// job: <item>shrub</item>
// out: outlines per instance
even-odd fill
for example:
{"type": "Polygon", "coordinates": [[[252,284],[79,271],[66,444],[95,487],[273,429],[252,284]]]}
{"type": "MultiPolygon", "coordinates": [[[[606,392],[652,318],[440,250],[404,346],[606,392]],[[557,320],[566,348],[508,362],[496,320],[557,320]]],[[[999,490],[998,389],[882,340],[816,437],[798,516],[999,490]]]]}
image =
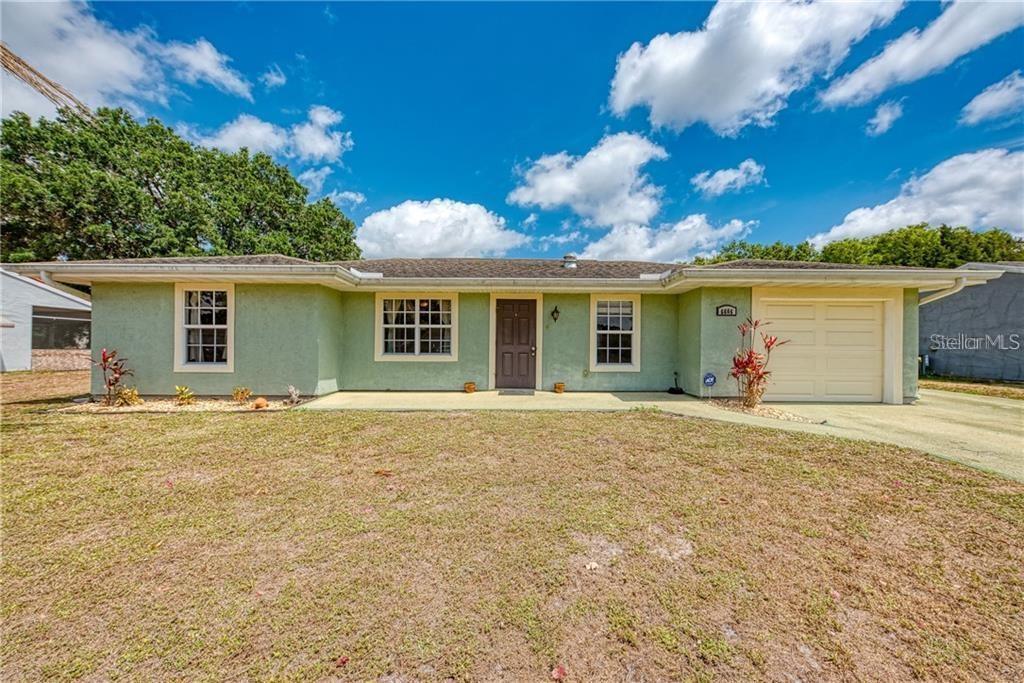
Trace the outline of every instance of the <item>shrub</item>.
{"type": "Polygon", "coordinates": [[[284,402],[288,405],[296,405],[301,402],[301,395],[298,389],[292,385],[288,385],[287,390],[288,394],[288,398],[284,402]]]}
{"type": "Polygon", "coordinates": [[[176,401],[177,405],[181,406],[193,404],[195,400],[194,392],[186,385],[179,386],[175,386],[176,401]]]}
{"type": "Polygon", "coordinates": [[[142,404],[145,402],[139,395],[137,388],[133,387],[122,387],[117,389],[116,395],[114,402],[114,406],[134,406],[142,404]]]}
{"type": "Polygon", "coordinates": [[[109,351],[103,347],[99,361],[92,361],[102,371],[105,388],[104,404],[109,406],[114,405],[122,379],[127,376],[131,376],[135,373],[126,366],[127,359],[117,357],[118,353],[116,349],[109,351]]]}
{"type": "Polygon", "coordinates": [[[738,327],[741,337],[741,345],[734,356],[730,375],[737,380],[738,390],[744,406],[753,408],[759,404],[767,387],[771,373],[767,370],[772,350],[776,347],[788,343],[788,339],[780,342],[777,337],[768,335],[758,329],[771,323],[748,319],[738,327]],[[755,336],[759,331],[764,353],[754,350],[755,336]]]}
{"type": "Polygon", "coordinates": [[[235,386],[232,391],[232,399],[238,404],[246,404],[252,395],[252,391],[250,388],[242,386],[235,386]]]}

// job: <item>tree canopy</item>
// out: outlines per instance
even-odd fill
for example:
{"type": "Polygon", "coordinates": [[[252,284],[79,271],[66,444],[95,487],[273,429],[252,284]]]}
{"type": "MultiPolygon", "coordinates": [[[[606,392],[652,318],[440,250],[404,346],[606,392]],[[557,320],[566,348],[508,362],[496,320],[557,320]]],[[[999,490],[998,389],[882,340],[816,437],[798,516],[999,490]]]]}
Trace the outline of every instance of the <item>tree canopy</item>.
{"type": "Polygon", "coordinates": [[[728,243],[713,257],[698,257],[694,262],[698,264],[707,264],[740,259],[765,259],[789,261],[814,261],[868,265],[892,265],[922,267],[954,268],[969,262],[1024,261],[1024,241],[999,228],[978,232],[963,226],[953,227],[942,225],[935,227],[922,223],[896,229],[870,237],[845,239],[830,243],[818,250],[809,243],[787,244],[779,241],[766,246],[741,240],[728,243]]]}
{"type": "Polygon", "coordinates": [[[318,261],[358,258],[360,253],[354,239],[354,224],[327,198],[307,204],[308,192],[285,167],[274,162],[268,155],[241,150],[232,154],[193,145],[154,118],[142,124],[123,109],[99,109],[91,121],[62,110],[54,121],[42,118],[35,122],[21,112],[4,119],[0,131],[0,232],[0,258],[9,261],[277,253],[318,261]]]}

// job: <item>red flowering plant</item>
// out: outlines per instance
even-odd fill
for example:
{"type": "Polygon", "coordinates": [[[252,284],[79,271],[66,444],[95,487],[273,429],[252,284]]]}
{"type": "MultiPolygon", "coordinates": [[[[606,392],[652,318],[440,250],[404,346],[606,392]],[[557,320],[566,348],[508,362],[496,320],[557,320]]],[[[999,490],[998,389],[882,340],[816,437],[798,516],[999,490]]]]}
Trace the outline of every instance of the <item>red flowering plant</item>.
{"type": "Polygon", "coordinates": [[[105,389],[104,404],[108,405],[114,405],[122,378],[133,375],[133,371],[126,367],[127,359],[118,358],[117,351],[103,348],[99,360],[92,363],[102,370],[105,389]]]}
{"type": "Polygon", "coordinates": [[[737,380],[738,390],[744,406],[755,407],[760,403],[765,392],[771,374],[767,367],[769,363],[772,350],[788,342],[789,340],[780,341],[776,336],[769,335],[759,329],[771,323],[748,319],[737,327],[741,336],[741,345],[734,356],[730,375],[737,380]],[[762,353],[755,349],[755,340],[759,333],[764,352],[762,353]]]}

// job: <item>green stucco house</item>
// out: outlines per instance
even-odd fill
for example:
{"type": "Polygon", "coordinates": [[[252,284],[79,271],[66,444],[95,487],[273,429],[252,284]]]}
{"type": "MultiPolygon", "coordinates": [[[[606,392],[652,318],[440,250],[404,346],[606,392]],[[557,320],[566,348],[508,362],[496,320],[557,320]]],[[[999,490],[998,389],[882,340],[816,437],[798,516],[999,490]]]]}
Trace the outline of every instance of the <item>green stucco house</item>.
{"type": "MultiPolygon", "coordinates": [[[[9,267],[50,280],[91,286],[93,349],[114,348],[128,360],[141,394],[170,395],[176,385],[189,385],[197,394],[226,395],[241,384],[261,394],[281,395],[290,384],[308,396],[348,390],[461,390],[465,382],[475,382],[480,390],[510,388],[549,390],[559,381],[568,391],[664,391],[677,380],[685,392],[697,396],[732,396],[736,385],[727,375],[739,340],[737,325],[748,317],[772,322],[771,333],[791,342],[775,352],[769,400],[903,403],[916,397],[918,292],[942,293],[999,276],[991,271],[943,270],[808,263],[738,261],[708,266],[622,261],[502,259],[392,259],[318,263],[276,255],[34,263],[9,267]]],[[[92,389],[101,393],[101,377],[94,372],[92,389]]]]}

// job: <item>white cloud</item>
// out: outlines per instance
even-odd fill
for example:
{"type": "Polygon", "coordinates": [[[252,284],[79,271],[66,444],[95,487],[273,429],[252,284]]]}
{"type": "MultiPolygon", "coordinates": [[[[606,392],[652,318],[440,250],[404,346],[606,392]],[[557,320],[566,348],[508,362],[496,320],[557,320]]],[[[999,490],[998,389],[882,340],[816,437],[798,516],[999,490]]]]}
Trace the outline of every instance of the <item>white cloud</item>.
{"type": "Polygon", "coordinates": [[[260,80],[264,85],[264,87],[268,90],[283,86],[287,83],[287,77],[276,63],[269,66],[265,72],[260,76],[260,80]]]}
{"type": "Polygon", "coordinates": [[[562,246],[573,243],[578,242],[583,240],[583,233],[577,230],[574,230],[570,232],[551,234],[543,236],[538,239],[539,247],[542,252],[547,252],[552,246],[562,246]]]}
{"type": "Polygon", "coordinates": [[[323,105],[316,105],[310,108],[307,122],[292,127],[293,151],[299,159],[309,161],[337,161],[343,153],[355,146],[350,132],[329,130],[342,121],[342,114],[323,105]]]}
{"type": "Polygon", "coordinates": [[[746,235],[755,224],[734,219],[718,227],[713,226],[704,214],[693,214],[674,224],[665,224],[657,228],[638,225],[624,225],[615,227],[600,239],[587,245],[582,254],[582,258],[601,259],[614,259],[673,262],[711,253],[720,245],[746,235]]]}
{"type": "MultiPolygon", "coordinates": [[[[167,88],[159,63],[152,57],[154,38],[151,32],[143,28],[132,31],[120,31],[96,19],[87,5],[66,3],[36,3],[0,2],[0,22],[3,26],[3,39],[11,48],[31,65],[62,85],[89,106],[112,105],[128,105],[137,100],[166,102],[167,88]]],[[[14,111],[22,111],[34,117],[54,115],[55,111],[53,104],[4,70],[2,76],[2,111],[5,116],[14,111]]]]}
{"type": "Polygon", "coordinates": [[[209,135],[197,134],[194,128],[186,125],[179,128],[182,134],[198,144],[231,152],[246,146],[251,152],[265,152],[269,154],[310,162],[337,162],[345,152],[353,148],[354,144],[351,132],[331,129],[342,120],[342,114],[322,105],[316,105],[310,108],[307,121],[285,128],[248,114],[243,114],[209,135]]]}
{"type": "MultiPolygon", "coordinates": [[[[204,38],[190,44],[177,42],[162,43],[152,29],[141,25],[131,30],[119,30],[97,18],[89,4],[74,2],[2,2],[0,6],[0,22],[5,42],[28,63],[64,87],[90,107],[122,106],[141,116],[143,103],[167,104],[176,80],[191,84],[207,82],[225,92],[251,100],[251,87],[243,76],[228,66],[230,60],[204,38]]],[[[23,111],[33,117],[52,116],[56,111],[54,105],[17,79],[2,72],[2,112],[23,111]]]]}
{"type": "Polygon", "coordinates": [[[332,173],[332,169],[328,166],[324,166],[319,168],[313,168],[307,169],[298,174],[297,180],[309,189],[311,197],[320,195],[327,177],[332,173]]]}
{"type": "Polygon", "coordinates": [[[198,144],[223,150],[232,153],[245,146],[252,153],[263,152],[272,155],[285,154],[290,144],[288,131],[281,127],[248,114],[242,114],[210,135],[198,136],[188,127],[181,130],[198,144]]]}
{"type": "Polygon", "coordinates": [[[857,104],[869,101],[891,87],[916,80],[945,68],[956,60],[1024,23],[1024,4],[1017,2],[970,2],[958,1],[947,6],[943,13],[923,30],[914,28],[886,45],[882,52],[832,84],[821,96],[822,103],[830,106],[857,104]]]}
{"type": "Polygon", "coordinates": [[[347,191],[334,191],[324,196],[329,199],[336,205],[340,206],[345,205],[356,206],[365,202],[366,198],[364,194],[357,191],[345,190],[347,191]]]}
{"type": "Polygon", "coordinates": [[[734,136],[747,125],[769,126],[791,94],[804,87],[818,74],[828,75],[847,55],[851,45],[862,39],[870,30],[887,24],[903,6],[900,0],[881,2],[771,2],[721,2],[715,5],[701,30],[656,36],[646,45],[635,43],[619,57],[611,86],[610,106],[620,116],[636,106],[650,107],[649,118],[654,126],[669,126],[681,130],[702,120],[720,135],[734,136]]]}
{"type": "Polygon", "coordinates": [[[879,105],[874,115],[868,122],[866,132],[869,136],[876,137],[881,135],[888,131],[897,120],[903,116],[903,104],[897,101],[890,101],[879,105]]]}
{"type": "Polygon", "coordinates": [[[975,125],[983,121],[999,118],[1024,110],[1024,81],[1020,70],[1016,70],[1004,79],[988,87],[970,101],[963,109],[961,113],[960,122],[967,125],[975,125]]]}
{"type": "Polygon", "coordinates": [[[810,241],[817,247],[839,239],[869,236],[908,225],[924,222],[934,224],[965,225],[974,229],[1001,227],[1019,235],[1024,235],[1024,151],[1011,152],[1005,149],[986,149],[978,152],[962,154],[943,161],[922,176],[913,178],[905,183],[897,197],[883,204],[857,209],[847,214],[842,223],[812,237],[810,241]]]}
{"type": "Polygon", "coordinates": [[[357,242],[366,257],[474,257],[491,255],[500,256],[510,249],[529,242],[527,235],[507,229],[505,219],[489,211],[480,204],[469,204],[447,199],[438,198],[428,201],[406,201],[391,208],[373,213],[364,220],[357,233],[357,242]]]}
{"type": "Polygon", "coordinates": [[[195,43],[171,42],[162,48],[163,57],[174,70],[178,79],[190,84],[204,82],[213,86],[219,90],[252,101],[251,84],[238,72],[229,66],[230,58],[219,52],[206,38],[200,38],[195,43]]]}
{"type": "Polygon", "coordinates": [[[739,164],[737,168],[722,169],[714,172],[704,171],[691,178],[691,184],[707,197],[715,197],[731,191],[738,191],[745,187],[764,183],[764,167],[750,157],[739,164]]]}
{"type": "Polygon", "coordinates": [[[662,188],[653,185],[640,169],[649,162],[668,158],[666,151],[642,136],[630,132],[606,136],[582,157],[574,156],[565,151],[541,157],[522,173],[524,181],[508,195],[507,202],[521,206],[536,206],[542,209],[551,209],[563,206],[569,207],[589,225],[610,226],[627,223],[645,223],[659,212],[662,188]]]}
{"type": "Polygon", "coordinates": [[[528,228],[532,228],[538,221],[538,215],[535,213],[530,213],[522,222],[522,226],[528,228]]]}

